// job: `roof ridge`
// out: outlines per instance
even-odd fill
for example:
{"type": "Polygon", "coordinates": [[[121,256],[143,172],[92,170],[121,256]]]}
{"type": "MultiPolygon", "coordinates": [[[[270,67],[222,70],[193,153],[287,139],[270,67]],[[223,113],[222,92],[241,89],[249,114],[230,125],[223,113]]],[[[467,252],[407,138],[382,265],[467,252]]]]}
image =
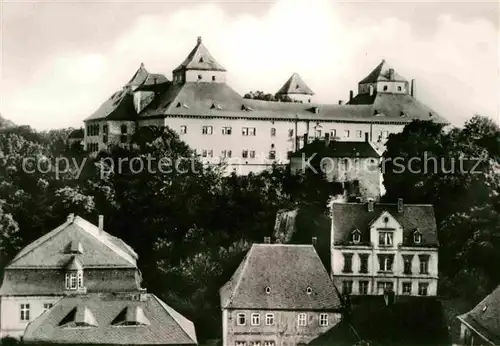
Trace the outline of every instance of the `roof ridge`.
{"type": "Polygon", "coordinates": [[[194,325],[192,322],[169,306],[155,295],[150,293],[148,295],[152,296],[163,308],[172,318],[181,329],[186,335],[188,338],[197,343],[197,339],[196,334],[195,332],[194,335],[190,335],[189,331],[186,330],[183,325],[178,319],[180,317],[184,319],[191,324],[194,329],[194,325]]]}
{"type": "Polygon", "coordinates": [[[88,234],[92,236],[101,243],[109,248],[121,257],[132,264],[137,268],[137,265],[134,260],[132,256],[124,251],[114,244],[108,239],[111,235],[105,231],[100,229],[96,226],[88,221],[78,216],[75,216],[74,222],[77,226],[88,234]],[[90,231],[85,227],[84,227],[86,223],[91,227],[99,230],[97,232],[102,232],[103,236],[102,237],[98,234],[97,235],[90,231]],[[83,222],[84,224],[83,226],[78,223],[83,222]]]}

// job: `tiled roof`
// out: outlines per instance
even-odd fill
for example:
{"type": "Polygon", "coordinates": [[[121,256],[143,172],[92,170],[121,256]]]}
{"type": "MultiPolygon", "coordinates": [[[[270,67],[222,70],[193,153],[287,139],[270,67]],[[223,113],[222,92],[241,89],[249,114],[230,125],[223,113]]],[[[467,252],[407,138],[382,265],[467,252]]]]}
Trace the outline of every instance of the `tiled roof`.
{"type": "Polygon", "coordinates": [[[90,344],[99,344],[118,345],[122,344],[135,345],[197,345],[197,340],[193,323],[169,307],[157,297],[151,294],[138,294],[134,299],[132,295],[90,294],[64,297],[47,312],[43,314],[28,325],[23,338],[24,342],[33,343],[90,344]],[[90,327],[80,328],[61,323],[69,314],[70,318],[73,311],[83,312],[81,319],[92,322],[90,327]],[[124,324],[116,323],[116,319],[122,315],[124,311],[132,313],[128,315],[131,323],[124,324]],[[132,325],[135,319],[139,321],[138,325],[132,325]]]}
{"type": "Polygon", "coordinates": [[[495,345],[500,345],[500,286],[498,286],[492,293],[487,296],[469,312],[458,317],[461,320],[468,324],[487,339],[495,345]]]}
{"type": "Polygon", "coordinates": [[[351,232],[357,228],[361,233],[361,243],[368,243],[370,235],[369,229],[371,221],[377,219],[385,210],[403,227],[403,244],[414,246],[412,239],[414,231],[418,230],[422,236],[421,242],[418,246],[437,246],[438,244],[436,223],[433,206],[429,205],[404,204],[402,212],[400,214],[397,209],[397,204],[381,203],[374,203],[374,209],[372,212],[368,211],[367,203],[332,203],[332,210],[334,239],[333,240],[335,244],[349,243],[351,239],[351,232]]]}
{"type": "Polygon", "coordinates": [[[77,216],[73,220],[69,220],[62,225],[31,243],[21,250],[13,260],[8,264],[7,269],[18,268],[61,268],[65,267],[73,255],[66,251],[68,245],[75,241],[79,242],[83,249],[83,253],[77,255],[79,261],[83,267],[127,267],[136,268],[137,255],[130,247],[126,246],[115,237],[104,231],[100,231],[98,227],[77,216]]]}
{"type": "Polygon", "coordinates": [[[294,157],[301,157],[303,152],[310,153],[317,153],[319,157],[334,157],[367,158],[380,158],[381,156],[373,147],[369,142],[339,141],[331,141],[327,147],[324,140],[317,140],[308,144],[296,152],[291,155],[294,157]]]}
{"type": "Polygon", "coordinates": [[[354,345],[361,339],[369,342],[375,346],[395,345],[408,346],[444,346],[451,345],[450,337],[442,304],[436,297],[410,297],[398,296],[392,306],[386,306],[383,296],[351,296],[351,313],[340,323],[308,344],[312,346],[349,345],[354,345]]]}
{"type": "Polygon", "coordinates": [[[312,91],[297,73],[293,73],[292,75],[287,81],[280,89],[277,93],[278,94],[295,94],[314,95],[313,91],[312,91]]]}
{"type": "Polygon", "coordinates": [[[136,119],[137,115],[134,104],[133,93],[129,88],[125,88],[115,93],[98,108],[92,115],[85,119],[85,121],[92,120],[102,119],[106,118],[109,120],[132,120],[136,119]]]}
{"type": "Polygon", "coordinates": [[[177,67],[174,72],[182,70],[199,70],[222,71],[226,71],[226,69],[215,60],[215,59],[209,52],[202,42],[201,37],[198,37],[196,46],[192,50],[182,64],[177,67]]]}
{"type": "Polygon", "coordinates": [[[340,302],[334,286],[324,266],[312,245],[259,244],[254,244],[230,280],[220,290],[222,308],[257,309],[334,310],[340,307],[340,302]],[[312,290],[309,294],[308,287],[312,290]],[[269,288],[269,294],[265,291],[269,288]]]}
{"type": "MultiPolygon", "coordinates": [[[[385,60],[381,60],[383,61],[367,76],[359,82],[360,84],[367,83],[371,83],[379,81],[389,81],[389,72],[392,68],[385,60]]],[[[393,81],[407,82],[407,80],[398,74],[394,70],[394,77],[393,81]]]]}
{"type": "Polygon", "coordinates": [[[138,86],[142,84],[147,78],[149,74],[149,73],[145,68],[143,63],[141,63],[140,67],[126,85],[127,86],[138,86]]]}

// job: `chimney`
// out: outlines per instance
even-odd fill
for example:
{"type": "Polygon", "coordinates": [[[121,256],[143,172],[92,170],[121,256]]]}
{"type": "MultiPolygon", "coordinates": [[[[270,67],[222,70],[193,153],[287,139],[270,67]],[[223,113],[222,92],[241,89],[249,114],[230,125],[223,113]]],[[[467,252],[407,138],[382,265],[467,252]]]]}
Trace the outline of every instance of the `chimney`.
{"type": "Polygon", "coordinates": [[[389,79],[390,81],[394,81],[394,69],[390,68],[392,69],[389,69],[389,79]]]}
{"type": "Polygon", "coordinates": [[[349,98],[349,102],[351,102],[352,101],[354,97],[353,96],[353,90],[350,90],[349,98]]]}
{"type": "Polygon", "coordinates": [[[369,92],[370,96],[373,96],[374,90],[374,89],[373,85],[370,85],[369,88],[369,92]]]}
{"type": "Polygon", "coordinates": [[[68,215],[67,220],[68,223],[72,223],[74,221],[74,217],[75,217],[73,213],[72,213],[68,215]]]}
{"type": "Polygon", "coordinates": [[[390,290],[385,290],[384,293],[384,299],[386,306],[392,306],[394,303],[395,299],[395,295],[394,291],[390,290]]]}
{"type": "Polygon", "coordinates": [[[338,102],[339,105],[342,105],[343,103],[342,99],[341,101],[340,99],[338,102]]]}
{"type": "Polygon", "coordinates": [[[271,237],[264,237],[264,243],[266,244],[270,244],[271,242],[271,237]]]}
{"type": "Polygon", "coordinates": [[[416,81],[417,80],[413,79],[411,81],[411,89],[410,93],[412,97],[416,97],[416,81]]]}
{"type": "Polygon", "coordinates": [[[202,39],[201,36],[198,36],[197,40],[197,44],[201,44],[202,43],[202,39]]]}
{"type": "Polygon", "coordinates": [[[398,198],[397,205],[398,213],[402,213],[403,212],[403,208],[404,204],[403,205],[403,200],[402,198],[398,198]]]}
{"type": "Polygon", "coordinates": [[[98,225],[100,234],[104,229],[104,217],[103,215],[99,215],[98,220],[98,225]]]}
{"type": "Polygon", "coordinates": [[[312,245],[315,246],[317,245],[317,237],[312,237],[312,245]]]}
{"type": "Polygon", "coordinates": [[[369,199],[368,202],[367,207],[368,205],[368,212],[373,212],[374,210],[374,203],[373,199],[369,199]]]}

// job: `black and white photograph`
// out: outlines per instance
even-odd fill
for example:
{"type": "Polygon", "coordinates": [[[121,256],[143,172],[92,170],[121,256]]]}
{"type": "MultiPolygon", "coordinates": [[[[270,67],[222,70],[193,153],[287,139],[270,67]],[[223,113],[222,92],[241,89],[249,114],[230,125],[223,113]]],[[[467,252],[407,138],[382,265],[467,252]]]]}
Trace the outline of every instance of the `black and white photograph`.
{"type": "Polygon", "coordinates": [[[500,1],[440,0],[0,0],[0,346],[500,346],[500,1]]]}

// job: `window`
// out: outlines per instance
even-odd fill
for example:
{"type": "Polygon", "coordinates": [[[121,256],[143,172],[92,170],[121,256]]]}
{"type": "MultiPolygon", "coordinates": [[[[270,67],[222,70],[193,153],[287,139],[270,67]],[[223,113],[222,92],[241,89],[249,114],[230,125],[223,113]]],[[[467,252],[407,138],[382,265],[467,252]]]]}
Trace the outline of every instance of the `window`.
{"type": "Polygon", "coordinates": [[[207,150],[202,150],[202,157],[207,157],[207,150]]]}
{"type": "Polygon", "coordinates": [[[275,144],[273,142],[271,145],[271,148],[275,148],[275,144]]]}
{"type": "Polygon", "coordinates": [[[345,130],[344,133],[344,137],[349,138],[350,136],[350,131],[349,130],[345,130]]]}
{"type": "Polygon", "coordinates": [[[30,304],[20,304],[20,320],[23,321],[29,321],[30,319],[30,304]]]}
{"type": "Polygon", "coordinates": [[[402,293],[405,295],[411,295],[412,286],[411,282],[403,282],[402,285],[402,293]]]}
{"type": "Polygon", "coordinates": [[[225,135],[231,135],[232,131],[232,128],[230,127],[222,127],[222,134],[225,135]]]}
{"type": "Polygon", "coordinates": [[[276,136],[276,128],[271,128],[270,132],[271,130],[271,135],[272,137],[276,136]]]}
{"type": "Polygon", "coordinates": [[[120,142],[122,143],[126,143],[127,141],[127,134],[128,130],[127,125],[123,124],[120,128],[121,128],[120,142]]]}
{"type": "Polygon", "coordinates": [[[420,274],[428,274],[429,256],[430,255],[419,255],[420,265],[420,274]]]}
{"type": "Polygon", "coordinates": [[[294,130],[293,129],[289,129],[288,131],[288,135],[289,137],[293,137],[294,135],[294,130]]]}
{"type": "Polygon", "coordinates": [[[248,150],[243,150],[242,152],[242,156],[243,158],[247,158],[248,156],[248,150]]]}
{"type": "Polygon", "coordinates": [[[328,314],[324,313],[321,313],[319,319],[319,325],[322,326],[328,326],[328,314]]]}
{"type": "Polygon", "coordinates": [[[264,344],[264,346],[275,346],[275,341],[265,341],[264,344]]]}
{"type": "Polygon", "coordinates": [[[393,233],[391,232],[380,232],[379,235],[379,246],[392,246],[393,244],[393,233]]]}
{"type": "Polygon", "coordinates": [[[65,278],[65,287],[66,289],[75,290],[78,288],[77,273],[78,272],[69,272],[71,273],[66,273],[65,278]]]}
{"type": "Polygon", "coordinates": [[[50,309],[51,307],[52,309],[53,304],[51,303],[44,303],[43,306],[43,312],[44,312],[50,309]]]}
{"type": "Polygon", "coordinates": [[[265,288],[266,294],[270,294],[271,292],[271,288],[268,286],[265,288]]]}
{"type": "Polygon", "coordinates": [[[246,346],[246,342],[242,341],[236,341],[235,344],[237,346],[246,346]]]}
{"type": "Polygon", "coordinates": [[[311,287],[307,287],[306,292],[308,295],[312,294],[312,288],[311,287]]]}
{"type": "Polygon", "coordinates": [[[344,259],[344,263],[343,272],[346,273],[352,273],[352,258],[353,254],[349,253],[344,253],[343,255],[344,259]]]}
{"type": "Polygon", "coordinates": [[[212,81],[216,81],[216,76],[212,76],[212,81]]]}
{"type": "Polygon", "coordinates": [[[269,159],[274,160],[276,159],[276,152],[274,150],[270,150],[272,151],[269,151],[269,159]]]}
{"type": "Polygon", "coordinates": [[[243,127],[242,130],[242,135],[245,136],[255,136],[256,134],[256,130],[255,128],[243,127]]]}
{"type": "Polygon", "coordinates": [[[250,344],[250,346],[261,346],[261,342],[259,341],[251,341],[250,344]]]}
{"type": "Polygon", "coordinates": [[[410,274],[412,274],[412,263],[413,255],[403,255],[404,270],[403,273],[407,275],[410,274]]]}
{"type": "Polygon", "coordinates": [[[211,126],[203,126],[202,129],[202,134],[205,135],[212,135],[213,131],[213,127],[211,126]]]}
{"type": "Polygon", "coordinates": [[[335,138],[336,136],[336,129],[330,129],[330,136],[331,138],[335,138]]]}
{"type": "Polygon", "coordinates": [[[387,91],[388,90],[388,86],[386,85],[384,85],[383,88],[384,91],[387,91]]]}
{"type": "Polygon", "coordinates": [[[106,123],[104,126],[103,124],[103,143],[107,143],[108,141],[109,127],[106,123]]]}
{"type": "Polygon", "coordinates": [[[230,150],[222,150],[221,154],[223,158],[231,158],[232,154],[232,151],[230,150]]]}
{"type": "Polygon", "coordinates": [[[83,274],[82,272],[78,272],[78,288],[83,288],[83,274]]]}
{"type": "Polygon", "coordinates": [[[319,138],[320,137],[322,136],[322,130],[320,129],[316,129],[315,132],[315,137],[319,138]]]}
{"type": "Polygon", "coordinates": [[[255,158],[255,152],[253,149],[252,151],[250,151],[249,155],[250,153],[249,157],[250,155],[250,158],[254,159],[252,158],[255,158]]]}
{"type": "Polygon", "coordinates": [[[201,80],[202,79],[202,75],[198,75],[198,80],[201,80]]]}
{"type": "Polygon", "coordinates": [[[420,233],[419,232],[415,232],[413,236],[413,240],[415,244],[419,244],[421,243],[421,239],[422,237],[420,233]]]}
{"type": "Polygon", "coordinates": [[[352,240],[354,244],[358,244],[359,243],[361,239],[361,235],[359,231],[357,230],[355,230],[352,235],[352,240]]]}
{"type": "Polygon", "coordinates": [[[403,87],[399,86],[397,87],[398,91],[401,91],[403,89],[401,88],[403,87]]]}
{"type": "Polygon", "coordinates": [[[265,321],[266,325],[271,326],[269,325],[274,325],[274,314],[272,313],[267,313],[265,316],[265,321]]]}
{"type": "Polygon", "coordinates": [[[342,282],[342,293],[347,294],[351,294],[352,292],[353,282],[351,280],[347,280],[342,282]]]}
{"type": "Polygon", "coordinates": [[[380,271],[383,272],[391,272],[392,270],[393,260],[393,256],[395,255],[378,255],[379,259],[380,271]]]}
{"type": "Polygon", "coordinates": [[[307,324],[307,315],[304,313],[299,313],[298,316],[298,325],[301,326],[306,326],[307,324]]]}
{"type": "Polygon", "coordinates": [[[187,132],[187,126],[185,125],[181,125],[180,129],[180,133],[182,134],[186,134],[187,132]]]}
{"type": "Polygon", "coordinates": [[[359,254],[360,263],[360,267],[359,272],[362,273],[368,273],[368,262],[369,254],[359,254]]]}
{"type": "Polygon", "coordinates": [[[422,296],[427,296],[428,294],[428,283],[419,283],[418,292],[419,295],[422,296]]]}
{"type": "Polygon", "coordinates": [[[361,138],[362,136],[362,131],[361,130],[357,130],[356,132],[356,136],[357,138],[361,138]]]}
{"type": "Polygon", "coordinates": [[[379,294],[383,294],[386,291],[393,291],[393,283],[391,282],[378,282],[377,286],[378,292],[379,294]]]}
{"type": "Polygon", "coordinates": [[[258,313],[252,313],[251,316],[251,325],[256,326],[256,325],[260,325],[260,314],[258,313]]]}
{"type": "Polygon", "coordinates": [[[246,324],[246,317],[244,313],[238,313],[237,316],[237,325],[242,326],[246,324]]]}
{"type": "Polygon", "coordinates": [[[369,282],[367,281],[359,281],[359,294],[363,295],[367,295],[368,293],[368,286],[369,282]]]}

